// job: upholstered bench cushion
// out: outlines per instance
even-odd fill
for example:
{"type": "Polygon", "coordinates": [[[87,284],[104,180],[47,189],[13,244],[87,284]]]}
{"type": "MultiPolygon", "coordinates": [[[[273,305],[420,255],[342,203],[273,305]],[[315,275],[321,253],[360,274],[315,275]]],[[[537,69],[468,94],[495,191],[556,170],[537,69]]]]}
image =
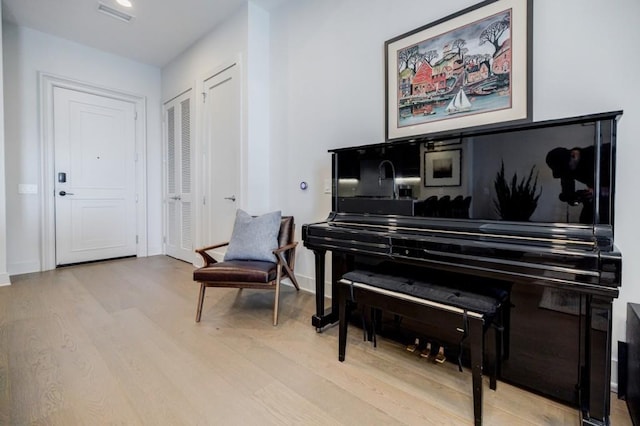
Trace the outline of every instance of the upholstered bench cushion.
{"type": "Polygon", "coordinates": [[[236,260],[217,263],[206,267],[199,268],[194,271],[194,281],[203,282],[262,282],[267,283],[276,279],[276,275],[277,271],[275,263],[260,261],[247,261],[236,260]]]}
{"type": "Polygon", "coordinates": [[[500,301],[494,297],[470,292],[452,287],[448,287],[424,281],[416,280],[404,277],[381,274],[363,270],[355,270],[344,274],[343,279],[350,281],[357,282],[392,291],[409,295],[423,299],[448,305],[485,315],[493,316],[500,305],[500,301]]]}

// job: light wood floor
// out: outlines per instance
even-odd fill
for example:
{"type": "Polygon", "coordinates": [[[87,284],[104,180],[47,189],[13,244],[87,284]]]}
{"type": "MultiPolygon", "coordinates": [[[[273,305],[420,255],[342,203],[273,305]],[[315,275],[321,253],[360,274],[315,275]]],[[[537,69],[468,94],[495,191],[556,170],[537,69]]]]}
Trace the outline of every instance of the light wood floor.
{"type": "MultiPolygon", "coordinates": [[[[309,323],[315,306],[313,296],[287,286],[282,293],[279,327],[271,326],[272,292],[212,288],[207,292],[201,323],[194,323],[198,287],[191,279],[192,265],[161,256],[91,264],[14,277],[12,286],[0,288],[0,425],[50,424],[55,425],[147,424],[152,425],[279,425],[283,424],[372,425],[472,425],[471,372],[459,373],[454,363],[431,364],[394,342],[379,340],[377,349],[362,340],[361,329],[350,328],[346,362],[337,361],[337,326],[318,334],[309,323]]],[[[490,391],[485,379],[484,402],[484,425],[578,425],[578,411],[498,381],[497,391],[490,391]]],[[[624,402],[612,395],[612,425],[631,425],[624,402]]]]}

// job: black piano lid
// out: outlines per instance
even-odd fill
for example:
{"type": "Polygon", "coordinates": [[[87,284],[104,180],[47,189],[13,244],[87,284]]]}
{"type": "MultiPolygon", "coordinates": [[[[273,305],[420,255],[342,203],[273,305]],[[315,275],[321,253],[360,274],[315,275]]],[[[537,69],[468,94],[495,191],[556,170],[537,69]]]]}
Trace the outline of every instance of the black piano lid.
{"type": "Polygon", "coordinates": [[[523,123],[519,120],[514,124],[509,122],[471,127],[458,130],[437,132],[412,137],[395,139],[380,143],[338,148],[328,150],[329,153],[336,153],[358,149],[366,149],[383,147],[398,143],[422,143],[437,142],[451,140],[457,140],[470,137],[504,133],[545,128],[575,124],[588,123],[604,120],[618,120],[623,113],[622,109],[615,111],[586,115],[569,118],[545,120],[544,121],[523,123]]]}
{"type": "MultiPolygon", "coordinates": [[[[333,155],[333,211],[339,212],[418,216],[444,216],[440,214],[425,214],[422,210],[430,208],[429,199],[439,195],[438,202],[451,195],[451,208],[455,198],[465,197],[467,217],[479,223],[483,229],[493,229],[491,222],[499,222],[498,229],[501,233],[511,229],[517,233],[532,232],[539,235],[560,237],[577,235],[578,239],[593,239],[601,250],[613,245],[615,186],[616,121],[622,114],[622,110],[576,117],[525,123],[504,123],[423,135],[418,138],[328,150],[333,155]],[[529,171],[538,184],[536,206],[530,219],[519,219],[523,225],[509,225],[496,214],[493,206],[497,195],[493,188],[502,162],[506,183],[517,176],[523,181],[529,171]],[[564,187],[569,178],[557,176],[544,159],[556,148],[587,150],[592,146],[601,148],[583,155],[589,160],[593,161],[593,182],[588,185],[585,175],[590,168],[580,165],[580,173],[570,178],[576,187],[564,187]],[[380,164],[388,159],[395,177],[411,180],[402,185],[410,191],[404,195],[416,201],[410,214],[406,199],[392,205],[398,209],[384,211],[390,204],[375,203],[367,209],[372,200],[384,195],[390,199],[390,191],[383,192],[389,180],[387,166],[380,172],[380,164]],[[458,151],[448,157],[453,175],[441,187],[435,177],[427,184],[427,154],[458,151]],[[588,210],[584,195],[586,187],[592,189],[592,207],[588,210]],[[576,200],[564,198],[564,194],[575,196],[576,200]],[[385,185],[381,185],[381,173],[384,173],[385,185]],[[587,227],[573,227],[569,225],[587,225],[587,227]]],[[[452,217],[466,217],[463,213],[452,217]]]]}

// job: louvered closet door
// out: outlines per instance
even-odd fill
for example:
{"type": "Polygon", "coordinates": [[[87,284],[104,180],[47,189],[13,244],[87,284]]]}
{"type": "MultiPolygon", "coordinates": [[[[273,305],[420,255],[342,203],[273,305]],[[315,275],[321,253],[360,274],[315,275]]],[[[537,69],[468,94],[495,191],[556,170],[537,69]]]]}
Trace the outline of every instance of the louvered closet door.
{"type": "Polygon", "coordinates": [[[165,146],[165,174],[166,178],[165,187],[165,204],[166,208],[165,221],[165,254],[189,262],[193,262],[193,228],[192,181],[191,177],[192,165],[192,122],[191,118],[192,106],[192,91],[190,90],[164,104],[165,146]]]}

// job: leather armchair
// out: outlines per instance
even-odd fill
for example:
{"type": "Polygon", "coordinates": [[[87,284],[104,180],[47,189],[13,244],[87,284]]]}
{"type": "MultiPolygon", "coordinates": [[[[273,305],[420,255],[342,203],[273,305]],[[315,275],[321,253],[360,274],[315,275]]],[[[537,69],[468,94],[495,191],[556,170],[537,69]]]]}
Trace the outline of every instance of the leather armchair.
{"type": "Polygon", "coordinates": [[[228,242],[212,245],[194,250],[204,259],[204,266],[195,270],[193,276],[194,281],[200,282],[200,290],[196,318],[196,322],[200,322],[206,287],[233,288],[242,288],[274,290],[275,294],[273,317],[273,325],[277,326],[280,288],[282,278],[289,278],[297,290],[300,289],[294,274],[295,256],[295,251],[298,243],[294,241],[295,227],[294,218],[290,216],[282,216],[278,240],[279,247],[273,251],[274,255],[274,262],[247,260],[236,260],[217,262],[207,251],[228,245],[228,242]]]}

